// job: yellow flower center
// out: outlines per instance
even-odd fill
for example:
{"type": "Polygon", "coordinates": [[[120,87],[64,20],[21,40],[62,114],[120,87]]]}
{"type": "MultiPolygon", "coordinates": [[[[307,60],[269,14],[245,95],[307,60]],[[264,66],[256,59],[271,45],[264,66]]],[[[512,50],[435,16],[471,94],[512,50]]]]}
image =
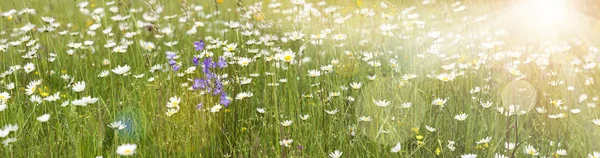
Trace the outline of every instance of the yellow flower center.
{"type": "Polygon", "coordinates": [[[284,60],[287,61],[291,61],[292,60],[292,56],[288,55],[284,57],[284,60]]]}
{"type": "Polygon", "coordinates": [[[127,150],[124,150],[125,155],[126,154],[129,154],[133,151],[129,149],[125,149],[127,150]]]}

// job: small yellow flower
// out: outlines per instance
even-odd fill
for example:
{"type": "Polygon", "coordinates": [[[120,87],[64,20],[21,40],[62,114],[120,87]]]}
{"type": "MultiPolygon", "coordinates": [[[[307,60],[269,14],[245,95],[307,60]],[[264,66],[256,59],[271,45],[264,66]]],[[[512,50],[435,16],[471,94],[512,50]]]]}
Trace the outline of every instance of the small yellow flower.
{"type": "Polygon", "coordinates": [[[217,3],[220,4],[224,2],[224,0],[216,0],[217,3]]]}
{"type": "Polygon", "coordinates": [[[8,19],[9,21],[13,19],[12,16],[13,15],[11,15],[7,17],[7,21],[8,19]]]}
{"type": "Polygon", "coordinates": [[[442,150],[438,147],[438,149],[437,147],[435,151],[436,155],[440,155],[441,151],[442,150]]]}
{"type": "Polygon", "coordinates": [[[418,135],[417,134],[416,139],[421,140],[425,137],[422,137],[424,136],[418,135]]]}
{"type": "Polygon", "coordinates": [[[363,1],[361,0],[357,0],[356,2],[357,6],[362,6],[363,5],[363,1]]]}
{"type": "Polygon", "coordinates": [[[420,141],[417,141],[417,145],[422,146],[420,145],[424,145],[424,142],[420,141]]]}
{"type": "Polygon", "coordinates": [[[89,19],[86,21],[86,27],[88,27],[92,25],[93,23],[93,21],[89,19]]]}
{"type": "Polygon", "coordinates": [[[264,17],[260,14],[258,13],[254,15],[255,20],[260,21],[264,20],[264,17]]]}
{"type": "Polygon", "coordinates": [[[246,127],[242,127],[241,130],[241,132],[244,132],[248,129],[246,127]]]}
{"type": "Polygon", "coordinates": [[[39,72],[37,71],[34,72],[35,75],[39,75],[39,72]]]}
{"type": "Polygon", "coordinates": [[[415,134],[419,134],[419,128],[417,127],[415,127],[411,129],[415,134]]]}
{"type": "Polygon", "coordinates": [[[225,109],[224,112],[230,112],[230,109],[225,109]]]}

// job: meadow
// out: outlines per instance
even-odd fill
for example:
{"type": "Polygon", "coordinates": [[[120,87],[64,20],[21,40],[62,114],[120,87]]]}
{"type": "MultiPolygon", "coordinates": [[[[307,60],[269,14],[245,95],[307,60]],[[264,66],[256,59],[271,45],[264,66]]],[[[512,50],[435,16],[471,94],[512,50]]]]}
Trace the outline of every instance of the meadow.
{"type": "Polygon", "coordinates": [[[254,157],[459,157],[463,158],[486,157],[577,157],[600,158],[600,118],[598,85],[600,54],[597,45],[600,32],[597,18],[589,13],[590,4],[584,1],[544,0],[505,1],[483,0],[464,1],[446,0],[393,1],[389,0],[141,0],[3,0],[0,5],[0,148],[1,157],[233,157],[237,158],[254,157]]]}

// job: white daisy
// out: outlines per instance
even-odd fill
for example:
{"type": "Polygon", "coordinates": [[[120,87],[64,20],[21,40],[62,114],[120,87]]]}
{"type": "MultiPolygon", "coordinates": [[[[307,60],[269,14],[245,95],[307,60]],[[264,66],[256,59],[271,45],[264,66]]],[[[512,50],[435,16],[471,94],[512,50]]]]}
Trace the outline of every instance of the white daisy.
{"type": "Polygon", "coordinates": [[[124,144],[120,146],[119,146],[116,151],[117,154],[124,156],[131,156],[135,154],[135,149],[136,151],[137,145],[135,144],[124,144]]]}
{"type": "Polygon", "coordinates": [[[123,75],[128,72],[131,68],[131,67],[127,65],[121,66],[120,65],[116,67],[117,68],[112,69],[112,72],[118,75],[123,75]]]}

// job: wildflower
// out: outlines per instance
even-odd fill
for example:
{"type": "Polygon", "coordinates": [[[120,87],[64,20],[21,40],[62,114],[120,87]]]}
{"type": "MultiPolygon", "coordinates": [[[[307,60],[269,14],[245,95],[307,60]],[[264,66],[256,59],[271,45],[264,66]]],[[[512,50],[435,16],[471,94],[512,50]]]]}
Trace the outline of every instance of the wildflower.
{"type": "Polygon", "coordinates": [[[403,108],[407,109],[412,107],[412,103],[410,102],[406,102],[401,104],[401,108],[403,108]]]}
{"type": "Polygon", "coordinates": [[[232,43],[234,44],[229,44],[224,47],[223,50],[227,52],[231,52],[235,50],[238,44],[236,43],[232,43]]]}
{"type": "Polygon", "coordinates": [[[456,143],[453,141],[448,140],[448,145],[446,146],[450,151],[454,151],[456,149],[454,145],[456,143]]]}
{"type": "Polygon", "coordinates": [[[290,147],[290,144],[294,141],[291,139],[285,139],[279,142],[281,146],[282,145],[286,147],[290,147]]]}
{"type": "Polygon", "coordinates": [[[337,113],[338,112],[340,111],[337,109],[333,109],[335,110],[325,110],[325,112],[331,115],[333,115],[337,113]]]}
{"type": "Polygon", "coordinates": [[[464,113],[460,114],[459,114],[454,117],[455,119],[459,121],[463,121],[466,120],[467,116],[468,118],[468,114],[464,113]]]}
{"type": "Polygon", "coordinates": [[[596,118],[598,119],[593,119],[592,122],[596,125],[600,126],[600,118],[596,118]]]}
{"type": "Polygon", "coordinates": [[[303,121],[308,119],[309,117],[309,115],[307,114],[305,115],[300,115],[300,119],[303,120],[303,121]]]}
{"type": "Polygon", "coordinates": [[[444,107],[446,102],[447,102],[447,99],[444,99],[438,98],[433,101],[432,102],[433,105],[435,105],[439,106],[443,108],[444,107]]]}
{"type": "Polygon", "coordinates": [[[494,158],[510,158],[508,157],[498,153],[495,153],[494,156],[494,158]]]}
{"type": "Polygon", "coordinates": [[[594,151],[593,153],[589,154],[588,153],[588,158],[600,158],[600,152],[598,152],[594,151]]]}
{"type": "Polygon", "coordinates": [[[508,68],[509,73],[515,76],[520,76],[522,74],[518,69],[514,67],[509,67],[511,68],[508,68]]]}
{"type": "MultiPolygon", "coordinates": [[[[179,111],[179,108],[171,108],[167,110],[166,115],[170,117],[171,116],[179,111]]],[[[214,112],[212,110],[211,108],[211,112],[214,112]]]]}
{"type": "Polygon", "coordinates": [[[135,149],[136,151],[137,145],[135,144],[124,144],[122,145],[121,145],[117,148],[116,153],[123,156],[131,156],[135,154],[135,149]]]}
{"type": "Polygon", "coordinates": [[[359,83],[354,82],[349,85],[354,89],[360,89],[362,85],[363,84],[359,82],[359,83]]]}
{"type": "Polygon", "coordinates": [[[237,95],[235,99],[237,100],[241,100],[245,98],[251,97],[254,95],[250,92],[244,92],[240,93],[237,95]]]}
{"type": "Polygon", "coordinates": [[[437,131],[436,130],[436,129],[427,125],[425,125],[425,127],[428,131],[433,132],[437,131]]]}
{"type": "Polygon", "coordinates": [[[287,127],[291,125],[292,123],[292,121],[290,120],[286,120],[282,122],[281,123],[282,126],[287,127]]]}
{"type": "Polygon", "coordinates": [[[109,124],[109,127],[114,129],[121,130],[127,127],[127,126],[122,123],[122,121],[114,121],[116,122],[111,122],[113,123],[109,124]]]}
{"type": "Polygon", "coordinates": [[[71,102],[67,101],[65,101],[59,106],[64,107],[69,106],[67,105],[71,102]]]}
{"type": "Polygon", "coordinates": [[[104,77],[108,76],[109,75],[109,71],[105,70],[101,72],[97,77],[103,78],[104,77]]]}
{"type": "Polygon", "coordinates": [[[478,156],[475,154],[465,154],[460,156],[462,157],[460,158],[475,158],[478,156]]]}
{"type": "Polygon", "coordinates": [[[372,81],[376,79],[378,77],[376,75],[372,75],[371,77],[370,75],[366,77],[368,78],[368,79],[372,81]]]}
{"type": "Polygon", "coordinates": [[[9,138],[5,139],[2,143],[4,146],[8,146],[9,144],[17,141],[17,139],[15,138],[9,138]]]}
{"type": "Polygon", "coordinates": [[[408,80],[413,79],[417,77],[415,74],[404,74],[402,77],[403,80],[408,80]]]}
{"type": "Polygon", "coordinates": [[[537,150],[531,145],[529,145],[525,147],[524,150],[525,153],[533,156],[537,156],[538,154],[537,150]]]}
{"type": "Polygon", "coordinates": [[[338,150],[336,150],[328,155],[332,158],[340,158],[342,155],[344,153],[338,150]]]}
{"type": "Polygon", "coordinates": [[[512,150],[516,147],[515,143],[513,143],[505,142],[505,149],[508,150],[512,150]]]}
{"type": "Polygon", "coordinates": [[[558,149],[556,152],[557,155],[566,156],[567,156],[567,151],[564,149],[558,149]]]}
{"type": "Polygon", "coordinates": [[[42,98],[40,96],[36,95],[32,95],[30,99],[30,101],[37,104],[41,104],[42,102],[42,98]]]}
{"type": "Polygon", "coordinates": [[[5,137],[9,134],[11,133],[9,132],[16,132],[18,129],[18,125],[16,125],[8,124],[3,127],[3,129],[0,129],[0,138],[4,138],[5,137]]]}
{"type": "Polygon", "coordinates": [[[226,106],[228,106],[230,104],[231,100],[227,97],[226,93],[222,93],[220,97],[220,104],[222,104],[226,106]]]}
{"type": "Polygon", "coordinates": [[[251,60],[248,58],[242,57],[244,58],[239,58],[237,63],[241,66],[243,67],[248,66],[251,60]]]}
{"type": "Polygon", "coordinates": [[[481,106],[484,108],[488,108],[492,106],[493,104],[493,102],[488,101],[484,103],[480,101],[481,106]]]}
{"type": "Polygon", "coordinates": [[[215,112],[219,112],[222,107],[220,104],[216,104],[218,105],[213,106],[210,111],[210,112],[215,113],[215,112]]]}
{"type": "Polygon", "coordinates": [[[60,93],[61,92],[58,92],[54,94],[44,98],[44,100],[51,102],[53,102],[61,98],[59,97],[60,93]]]}
{"type": "Polygon", "coordinates": [[[453,74],[442,73],[442,74],[437,75],[436,78],[442,81],[446,82],[454,80],[455,77],[457,77],[453,74]]]}
{"type": "Polygon", "coordinates": [[[129,71],[131,67],[127,66],[129,65],[120,66],[121,65],[117,66],[114,70],[113,68],[112,72],[118,75],[123,75],[129,71]]]}
{"type": "Polygon", "coordinates": [[[281,61],[282,59],[285,62],[292,63],[290,62],[294,61],[295,55],[295,53],[291,51],[285,51],[282,55],[281,61]]]}
{"type": "Polygon", "coordinates": [[[401,143],[397,143],[392,149],[391,147],[391,152],[394,153],[396,153],[400,151],[401,149],[401,143]]]}
{"type": "Polygon", "coordinates": [[[264,114],[266,112],[264,108],[258,108],[255,110],[259,113],[264,114]]]}
{"type": "Polygon", "coordinates": [[[169,101],[166,106],[169,108],[179,107],[179,102],[180,104],[181,100],[179,97],[175,96],[174,96],[170,98],[169,101]]]}
{"type": "Polygon", "coordinates": [[[50,118],[50,114],[45,114],[36,118],[39,122],[47,122],[50,118]]]}
{"type": "Polygon", "coordinates": [[[363,121],[367,122],[371,121],[371,118],[367,116],[362,116],[360,117],[359,117],[358,121],[361,122],[359,121],[363,121]]]}
{"type": "Polygon", "coordinates": [[[489,143],[490,142],[492,137],[487,137],[485,138],[480,140],[475,143],[477,144],[482,144],[489,143]]]}
{"type": "Polygon", "coordinates": [[[373,100],[373,101],[377,106],[381,107],[385,107],[391,104],[391,102],[384,99],[385,100],[373,100]]]}
{"type": "Polygon", "coordinates": [[[148,51],[151,51],[155,49],[155,47],[154,43],[146,41],[140,40],[140,46],[148,51]]]}
{"type": "Polygon", "coordinates": [[[85,89],[86,83],[84,81],[80,81],[80,82],[75,83],[72,88],[73,91],[76,92],[81,92],[85,89]]]}
{"type": "Polygon", "coordinates": [[[565,114],[563,113],[557,113],[559,114],[549,115],[548,116],[549,118],[554,119],[564,118],[565,116],[565,114]]]}
{"type": "Polygon", "coordinates": [[[0,102],[7,102],[7,100],[11,98],[10,94],[6,92],[2,92],[1,94],[0,92],[0,102]]]}
{"type": "Polygon", "coordinates": [[[26,73],[29,73],[35,70],[35,67],[33,63],[30,63],[26,64],[23,68],[26,73]]]}
{"type": "Polygon", "coordinates": [[[309,71],[309,75],[307,76],[313,77],[317,77],[321,75],[321,72],[318,70],[313,70],[315,69],[309,71]]]}
{"type": "Polygon", "coordinates": [[[2,101],[0,101],[0,112],[5,110],[7,107],[6,103],[2,101]]]}

